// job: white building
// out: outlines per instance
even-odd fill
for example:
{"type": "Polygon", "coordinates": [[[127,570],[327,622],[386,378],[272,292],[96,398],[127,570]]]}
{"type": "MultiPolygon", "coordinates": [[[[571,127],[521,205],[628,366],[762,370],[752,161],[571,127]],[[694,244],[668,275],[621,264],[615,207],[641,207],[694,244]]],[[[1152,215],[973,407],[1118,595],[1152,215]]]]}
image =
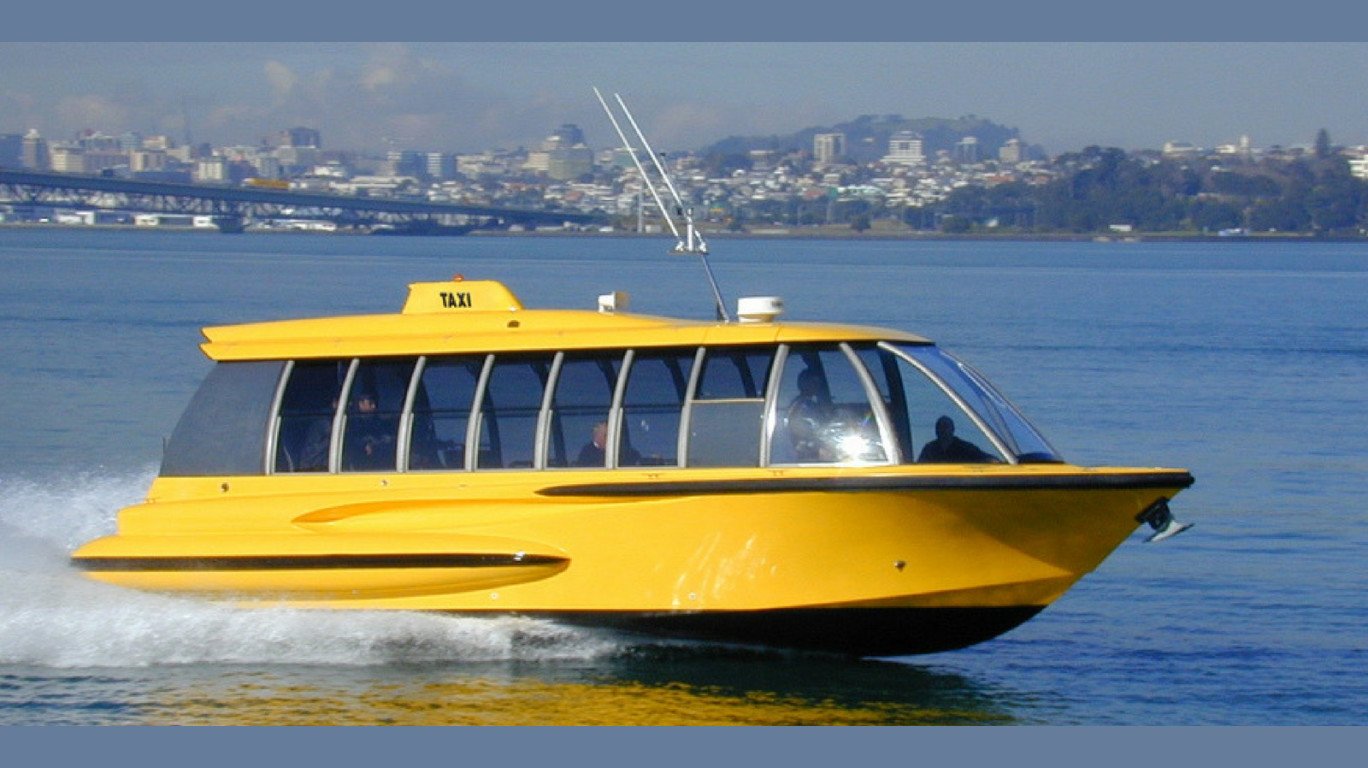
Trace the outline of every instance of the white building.
{"type": "Polygon", "coordinates": [[[846,137],[844,133],[820,133],[815,135],[813,152],[815,163],[832,163],[846,155],[846,137]]]}
{"type": "Polygon", "coordinates": [[[924,165],[926,161],[923,138],[920,134],[910,131],[898,131],[890,137],[888,154],[883,158],[883,162],[911,166],[917,166],[924,165]]]}

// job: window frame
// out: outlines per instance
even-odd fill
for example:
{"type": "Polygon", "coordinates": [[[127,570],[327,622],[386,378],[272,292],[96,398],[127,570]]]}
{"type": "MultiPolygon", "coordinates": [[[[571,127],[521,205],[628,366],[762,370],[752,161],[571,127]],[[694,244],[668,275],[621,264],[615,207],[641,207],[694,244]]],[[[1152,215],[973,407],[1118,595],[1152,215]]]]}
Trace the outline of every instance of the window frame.
{"type": "MultiPolygon", "coordinates": [[[[997,452],[1006,459],[1008,464],[1015,465],[1020,463],[1017,452],[1008,446],[1001,435],[987,423],[977,410],[969,406],[962,396],[952,387],[911,355],[907,354],[893,342],[879,341],[878,346],[893,353],[925,375],[931,382],[942,390],[979,429],[993,445],[997,452]]],[[[924,344],[917,346],[934,347],[934,344],[924,344]]],[[[915,462],[915,456],[911,459],[915,462]]]]}
{"type": "Polygon", "coordinates": [[[767,403],[762,448],[763,467],[843,467],[892,466],[900,464],[901,448],[897,441],[891,419],[877,384],[848,341],[834,342],[815,342],[781,343],[776,351],[766,396],[767,403]],[[772,444],[781,427],[779,394],[788,359],[795,348],[840,351],[859,379],[877,426],[885,459],[874,461],[800,462],[773,462],[772,444]]]}

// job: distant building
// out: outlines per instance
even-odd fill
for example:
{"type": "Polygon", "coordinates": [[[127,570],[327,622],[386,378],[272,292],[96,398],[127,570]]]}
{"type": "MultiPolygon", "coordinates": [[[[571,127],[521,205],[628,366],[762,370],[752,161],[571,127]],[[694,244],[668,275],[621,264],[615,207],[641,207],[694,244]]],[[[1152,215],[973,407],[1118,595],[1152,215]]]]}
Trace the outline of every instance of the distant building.
{"type": "Polygon", "coordinates": [[[815,162],[825,164],[833,163],[847,154],[845,133],[819,133],[814,136],[813,154],[815,162]]]}
{"type": "Polygon", "coordinates": [[[141,149],[167,151],[173,149],[176,145],[175,141],[169,137],[164,135],[156,135],[143,138],[141,149]]]}
{"type": "Polygon", "coordinates": [[[1252,143],[1250,137],[1246,135],[1242,135],[1236,144],[1227,144],[1219,145],[1215,150],[1217,154],[1247,157],[1253,154],[1252,143]]]}
{"type": "Polygon", "coordinates": [[[1358,157],[1350,158],[1348,162],[1351,173],[1354,177],[1361,179],[1368,180],[1368,153],[1358,157]]]}
{"type": "Polygon", "coordinates": [[[1024,159],[1022,143],[1019,139],[1013,138],[1004,143],[999,149],[998,154],[999,161],[1005,164],[1018,164],[1024,159]]]}
{"type": "Polygon", "coordinates": [[[219,156],[203,157],[196,161],[193,178],[197,183],[225,183],[229,181],[229,164],[227,158],[219,156]]]}
{"type": "Polygon", "coordinates": [[[85,150],[78,146],[53,146],[49,152],[49,166],[51,170],[60,173],[70,173],[81,174],[86,173],[85,160],[85,150]]]}
{"type": "Polygon", "coordinates": [[[918,133],[910,131],[898,131],[890,137],[888,154],[883,158],[883,162],[911,166],[925,165],[924,142],[923,137],[918,133]]]}
{"type": "Polygon", "coordinates": [[[412,150],[392,150],[387,153],[385,161],[381,165],[378,175],[396,177],[420,177],[424,175],[427,165],[427,160],[424,153],[412,150]]]}
{"type": "Polygon", "coordinates": [[[973,164],[978,162],[978,139],[973,136],[965,136],[955,145],[955,158],[958,163],[963,164],[973,164]]]}
{"type": "Polygon", "coordinates": [[[425,155],[426,165],[426,177],[437,180],[450,180],[456,176],[457,165],[455,155],[448,153],[430,152],[425,155]]]}
{"type": "Polygon", "coordinates": [[[1167,156],[1190,156],[1195,155],[1199,152],[1199,148],[1187,142],[1169,141],[1164,144],[1162,152],[1167,156]]]}
{"type": "Polygon", "coordinates": [[[746,154],[751,163],[752,169],[756,171],[766,171],[772,169],[775,165],[778,158],[778,154],[775,150],[763,149],[753,149],[746,154]]]}
{"type": "Polygon", "coordinates": [[[576,146],[553,149],[548,152],[547,174],[550,178],[560,181],[573,180],[593,172],[593,151],[582,143],[576,146]]]}
{"type": "Polygon", "coordinates": [[[34,170],[47,170],[51,168],[50,155],[47,143],[39,134],[37,130],[31,129],[24,136],[22,140],[21,157],[23,167],[34,170]]]}
{"type": "Polygon", "coordinates": [[[167,170],[168,160],[167,152],[160,150],[138,149],[129,153],[129,170],[134,173],[159,173],[167,170]]]}
{"type": "Polygon", "coordinates": [[[284,172],[283,167],[279,159],[271,155],[260,155],[254,159],[253,163],[258,177],[266,179],[280,179],[284,177],[284,172]]]}
{"type": "Polygon", "coordinates": [[[594,161],[593,151],[585,145],[583,132],[575,124],[564,124],[543,141],[539,150],[529,152],[524,168],[535,173],[544,173],[551,178],[558,181],[567,181],[576,179],[593,171],[594,161]]]}
{"type": "Polygon", "coordinates": [[[310,147],[302,147],[284,146],[274,150],[272,154],[279,162],[287,174],[303,172],[314,165],[318,164],[321,154],[318,148],[310,147]]]}
{"type": "Polygon", "coordinates": [[[585,144],[583,132],[576,124],[563,124],[543,142],[542,149],[549,150],[559,148],[568,148],[585,144]]]}
{"type": "Polygon", "coordinates": [[[302,127],[296,127],[281,131],[267,138],[266,145],[273,148],[286,147],[306,147],[318,149],[322,149],[321,135],[319,131],[315,129],[302,127]]]}

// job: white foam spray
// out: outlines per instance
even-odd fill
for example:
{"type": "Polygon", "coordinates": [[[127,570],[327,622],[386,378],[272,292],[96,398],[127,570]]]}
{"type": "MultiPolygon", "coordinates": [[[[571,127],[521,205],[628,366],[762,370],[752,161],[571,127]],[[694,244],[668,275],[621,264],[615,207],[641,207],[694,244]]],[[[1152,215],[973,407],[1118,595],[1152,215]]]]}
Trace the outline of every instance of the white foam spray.
{"type": "Polygon", "coordinates": [[[367,665],[397,663],[583,659],[615,654],[622,645],[609,635],[526,618],[472,618],[401,612],[335,612],[282,609],[241,609],[219,604],[140,593],[86,580],[67,563],[68,554],[85,541],[113,531],[116,510],[141,498],[151,478],[151,471],[120,476],[73,476],[56,484],[0,477],[0,663],[56,667],[116,667],[202,663],[367,665]]]}

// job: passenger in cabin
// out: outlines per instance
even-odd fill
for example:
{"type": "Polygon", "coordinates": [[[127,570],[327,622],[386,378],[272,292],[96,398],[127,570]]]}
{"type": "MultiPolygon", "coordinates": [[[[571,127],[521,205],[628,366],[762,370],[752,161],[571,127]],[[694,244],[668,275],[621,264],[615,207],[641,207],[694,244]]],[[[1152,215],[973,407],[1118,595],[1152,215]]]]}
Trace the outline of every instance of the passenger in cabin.
{"type": "Polygon", "coordinates": [[[830,395],[825,387],[825,381],[820,372],[812,368],[806,368],[799,374],[798,383],[799,393],[790,404],[786,412],[786,423],[797,461],[803,462],[833,461],[834,457],[829,449],[826,432],[834,414],[830,395]]]}
{"type": "Polygon", "coordinates": [[[925,445],[918,459],[922,463],[973,463],[996,462],[997,459],[970,442],[955,436],[955,425],[950,417],[943,415],[935,422],[936,438],[925,445]]]}
{"type": "Polygon", "coordinates": [[[607,421],[599,421],[593,425],[590,440],[581,449],[574,465],[584,467],[605,467],[605,456],[607,432],[607,421]]]}
{"type": "Polygon", "coordinates": [[[390,419],[377,414],[377,399],[374,393],[364,390],[354,400],[354,411],[349,417],[345,445],[344,468],[351,469],[392,468],[394,453],[394,429],[390,419]]]}
{"type": "MultiPolygon", "coordinates": [[[[608,431],[608,421],[599,421],[593,426],[590,440],[582,447],[575,461],[575,466],[584,467],[606,467],[606,446],[608,431]]],[[[620,466],[635,466],[641,463],[641,455],[629,446],[624,444],[620,451],[620,466]]]]}

